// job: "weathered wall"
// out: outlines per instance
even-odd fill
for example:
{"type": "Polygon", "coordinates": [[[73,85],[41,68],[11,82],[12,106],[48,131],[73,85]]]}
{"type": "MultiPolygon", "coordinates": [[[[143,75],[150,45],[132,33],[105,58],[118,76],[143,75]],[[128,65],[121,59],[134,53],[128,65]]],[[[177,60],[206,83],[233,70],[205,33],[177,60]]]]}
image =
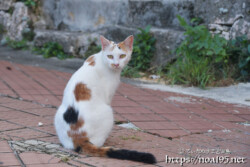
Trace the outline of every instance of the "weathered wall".
{"type": "Polygon", "coordinates": [[[246,35],[250,40],[250,1],[248,0],[209,0],[205,1],[199,0],[195,0],[194,4],[194,15],[203,19],[204,23],[208,26],[213,33],[221,34],[223,34],[221,35],[227,39],[234,38],[237,36],[246,35]]]}
{"type": "Polygon", "coordinates": [[[179,25],[175,15],[180,14],[189,19],[193,16],[192,12],[193,8],[193,0],[125,0],[83,0],[62,0],[58,1],[54,0],[43,0],[43,9],[45,18],[48,25],[51,29],[61,29],[73,31],[84,31],[88,30],[92,31],[107,26],[118,25],[130,27],[144,27],[149,24],[156,27],[163,28],[176,26],[180,26],[179,25]]]}
{"type": "MultiPolygon", "coordinates": [[[[65,51],[77,56],[83,55],[90,43],[96,40],[100,34],[104,35],[111,40],[118,41],[123,40],[127,35],[139,33],[137,28],[141,28],[147,25],[152,25],[152,32],[157,40],[156,46],[157,50],[152,64],[157,65],[164,64],[173,58],[172,50],[176,48],[184,37],[183,31],[179,25],[176,15],[178,14],[185,18],[188,22],[194,17],[200,17],[204,22],[204,24],[208,26],[212,33],[218,33],[228,39],[241,35],[247,35],[250,39],[250,4],[249,0],[107,0],[41,0],[42,4],[41,11],[41,15],[34,20],[37,34],[35,38],[35,45],[39,46],[48,41],[55,41],[62,44],[65,51]]],[[[20,34],[27,26],[26,14],[26,9],[20,7],[16,8],[16,3],[11,3],[13,0],[2,0],[0,3],[0,24],[4,24],[7,30],[9,36],[15,39],[21,39],[20,34]],[[12,5],[15,10],[11,16],[7,11],[12,5]],[[18,34],[16,38],[14,34],[18,34]]]]}
{"type": "MultiPolygon", "coordinates": [[[[84,47],[79,45],[83,37],[90,36],[90,41],[99,36],[96,34],[103,34],[108,38],[115,41],[120,41],[125,39],[125,37],[131,34],[135,34],[138,32],[137,28],[142,28],[150,24],[153,27],[152,30],[158,40],[156,46],[157,49],[153,64],[161,64],[171,59],[173,56],[171,52],[180,42],[183,37],[183,32],[179,30],[180,28],[176,16],[178,14],[189,20],[193,17],[193,0],[113,0],[84,0],[86,1],[78,0],[63,0],[57,1],[47,0],[43,0],[43,15],[45,26],[37,26],[37,29],[47,27],[48,29],[75,32],[82,32],[81,40],[78,37],[73,43],[77,43],[78,46],[70,49],[76,54],[81,55],[88,46],[85,41],[84,47]]],[[[55,38],[55,31],[51,32],[51,35],[44,31],[40,31],[36,39],[36,45],[42,45],[41,41],[45,41],[54,39],[58,42],[61,42],[60,38],[55,38]]],[[[69,40],[71,45],[72,47],[72,40],[69,40]]],[[[59,33],[59,35],[65,36],[63,35],[59,33]]]]}
{"type": "Polygon", "coordinates": [[[22,33],[27,27],[27,23],[29,18],[28,13],[28,8],[22,3],[21,2],[13,3],[13,0],[1,0],[0,3],[0,24],[2,25],[6,32],[8,37],[9,37],[14,40],[21,40],[22,38],[22,33]],[[10,11],[11,7],[13,9],[12,14],[10,11]]]}

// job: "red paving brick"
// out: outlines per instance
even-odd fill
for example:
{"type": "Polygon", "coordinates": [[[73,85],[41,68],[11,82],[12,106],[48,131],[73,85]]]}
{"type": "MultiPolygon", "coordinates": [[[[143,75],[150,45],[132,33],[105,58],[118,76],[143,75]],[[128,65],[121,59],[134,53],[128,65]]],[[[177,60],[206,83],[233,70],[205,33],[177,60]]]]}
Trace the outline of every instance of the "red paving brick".
{"type": "MultiPolygon", "coordinates": [[[[249,126],[242,125],[250,120],[250,107],[218,102],[213,100],[174,93],[140,88],[123,83],[121,83],[113,99],[112,104],[114,111],[114,116],[116,121],[132,122],[144,132],[129,130],[115,126],[105,144],[107,146],[150,152],[156,156],[159,166],[175,166],[177,165],[164,163],[165,155],[179,156],[179,149],[214,148],[228,148],[232,149],[233,155],[249,157],[250,141],[249,135],[250,131],[249,126]],[[181,97],[185,102],[180,102],[181,97]]],[[[52,143],[59,143],[53,124],[53,118],[56,111],[56,107],[60,105],[64,88],[71,74],[42,68],[10,63],[6,61],[0,61],[0,149],[0,163],[3,162],[5,166],[20,166],[21,164],[14,155],[6,140],[19,140],[36,139],[52,143]],[[38,126],[38,122],[42,122],[44,126],[38,126]],[[10,66],[11,70],[6,69],[10,66]]],[[[24,152],[19,155],[25,165],[34,167],[69,166],[68,164],[60,162],[60,159],[56,158],[52,155],[34,152],[24,152]]],[[[72,165],[79,166],[91,165],[94,166],[155,166],[128,161],[123,161],[105,158],[80,156],[83,158],[75,159],[71,159],[68,163],[72,165]]],[[[214,166],[209,164],[205,166],[214,166]]]]}
{"type": "Polygon", "coordinates": [[[2,142],[0,139],[0,146],[1,150],[0,148],[0,153],[12,153],[12,151],[7,141],[2,140],[2,142]]]}
{"type": "Polygon", "coordinates": [[[13,153],[0,153],[0,160],[1,164],[0,165],[5,166],[11,166],[20,165],[20,163],[17,159],[13,153]]]}
{"type": "Polygon", "coordinates": [[[45,154],[33,152],[24,152],[19,155],[22,160],[24,163],[24,164],[28,165],[43,164],[55,164],[61,161],[60,160],[60,159],[52,155],[45,154]]]}

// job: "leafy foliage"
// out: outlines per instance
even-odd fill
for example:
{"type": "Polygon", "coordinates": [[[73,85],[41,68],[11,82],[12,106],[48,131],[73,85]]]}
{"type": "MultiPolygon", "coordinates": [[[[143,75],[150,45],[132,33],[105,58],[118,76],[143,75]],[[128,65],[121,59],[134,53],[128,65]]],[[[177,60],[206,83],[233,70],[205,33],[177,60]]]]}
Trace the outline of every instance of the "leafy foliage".
{"type": "MultiPolygon", "coordinates": [[[[227,56],[225,47],[227,43],[226,39],[223,38],[216,35],[213,36],[209,31],[204,25],[200,25],[193,27],[187,24],[183,17],[177,16],[181,26],[186,30],[184,34],[187,35],[185,39],[178,48],[176,53],[179,55],[183,56],[187,56],[191,58],[204,57],[206,57],[217,62],[221,62],[222,61],[227,62],[228,57],[227,56]]],[[[194,21],[195,19],[191,20],[194,21]]]]}
{"type": "Polygon", "coordinates": [[[137,68],[129,67],[131,66],[126,66],[123,70],[121,74],[122,76],[132,78],[138,78],[142,76],[139,74],[139,70],[137,68]]]}
{"type": "Polygon", "coordinates": [[[14,7],[12,6],[7,10],[7,14],[8,12],[11,16],[12,15],[14,11],[14,7]]]}
{"type": "Polygon", "coordinates": [[[148,26],[144,29],[139,28],[140,32],[140,33],[135,36],[133,53],[129,66],[136,68],[139,70],[144,71],[146,71],[150,66],[151,61],[154,55],[155,48],[155,44],[156,40],[150,32],[150,26],[148,26]]]}
{"type": "Polygon", "coordinates": [[[33,31],[26,31],[28,32],[23,32],[22,34],[23,38],[29,41],[33,41],[33,40],[35,36],[35,32],[33,31]]]}
{"type": "Polygon", "coordinates": [[[237,79],[245,81],[250,80],[250,40],[247,39],[246,36],[241,36],[243,37],[236,37],[236,39],[230,40],[228,43],[227,48],[227,52],[229,59],[230,62],[229,63],[234,65],[236,66],[236,70],[234,76],[237,79]]]}
{"type": "Polygon", "coordinates": [[[154,55],[155,49],[155,44],[156,40],[150,32],[150,30],[151,26],[147,26],[145,29],[139,28],[140,33],[138,33],[135,37],[133,47],[133,53],[130,61],[128,65],[124,68],[122,72],[122,76],[136,78],[141,77],[141,75],[139,73],[139,71],[146,71],[150,68],[150,64],[152,59],[154,55]]]}
{"type": "Polygon", "coordinates": [[[34,48],[33,51],[38,52],[36,53],[42,54],[44,58],[57,57],[59,59],[64,59],[73,57],[71,56],[70,56],[64,53],[63,48],[59,43],[55,42],[49,42],[45,43],[41,48],[34,48]]]}
{"type": "MultiPolygon", "coordinates": [[[[203,88],[209,85],[217,85],[214,83],[222,84],[226,84],[235,80],[250,81],[250,41],[245,37],[238,37],[235,39],[229,41],[217,35],[212,35],[205,26],[201,25],[193,24],[196,26],[191,26],[187,24],[185,20],[181,17],[177,16],[181,25],[185,30],[186,38],[176,50],[177,60],[172,64],[168,66],[168,72],[167,76],[171,79],[172,83],[186,84],[190,85],[199,86],[203,88]]],[[[195,22],[195,19],[191,20],[195,22]]]]}
{"type": "Polygon", "coordinates": [[[17,0],[23,2],[24,2],[25,5],[29,7],[35,7],[37,5],[36,0],[17,0]]]}
{"type": "Polygon", "coordinates": [[[0,24],[0,34],[4,34],[6,30],[5,29],[3,24],[0,24]]]}
{"type": "Polygon", "coordinates": [[[94,43],[93,41],[89,46],[87,50],[88,51],[86,51],[84,56],[86,57],[84,58],[87,58],[92,55],[97,53],[100,52],[101,48],[101,46],[100,45],[96,45],[95,41],[94,43]]]}
{"type": "Polygon", "coordinates": [[[177,84],[194,85],[204,88],[210,83],[214,80],[214,78],[212,74],[212,69],[209,65],[209,61],[208,58],[202,59],[195,59],[188,57],[187,57],[183,59],[178,59],[175,64],[173,64],[169,69],[169,71],[168,75],[171,79],[172,84],[177,84]]]}
{"type": "MultiPolygon", "coordinates": [[[[190,85],[199,86],[204,88],[211,82],[216,79],[216,71],[214,67],[223,68],[228,62],[228,56],[226,50],[227,40],[217,35],[212,35],[205,26],[201,25],[193,26],[188,25],[186,21],[181,17],[177,16],[181,26],[185,29],[185,38],[181,45],[176,49],[176,53],[178,57],[176,62],[171,66],[169,68],[168,76],[172,81],[172,83],[186,84],[190,85]]],[[[193,22],[196,20],[194,19],[191,21],[193,22]]]]}
{"type": "Polygon", "coordinates": [[[11,40],[11,39],[7,37],[6,40],[7,45],[14,49],[20,50],[21,49],[28,49],[29,47],[28,43],[27,45],[27,40],[24,39],[20,41],[11,40]]]}

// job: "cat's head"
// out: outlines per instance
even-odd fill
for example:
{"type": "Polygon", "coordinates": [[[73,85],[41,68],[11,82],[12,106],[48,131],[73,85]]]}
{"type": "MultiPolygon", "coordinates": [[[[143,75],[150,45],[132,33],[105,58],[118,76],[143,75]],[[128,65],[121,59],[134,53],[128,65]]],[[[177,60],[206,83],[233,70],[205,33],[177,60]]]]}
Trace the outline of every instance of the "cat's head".
{"type": "Polygon", "coordinates": [[[115,71],[121,71],[127,64],[131,58],[131,56],[133,48],[133,41],[134,37],[132,35],[128,37],[123,41],[117,44],[112,41],[110,41],[104,37],[102,36],[100,36],[100,38],[102,46],[102,56],[105,63],[109,68],[115,71]]]}

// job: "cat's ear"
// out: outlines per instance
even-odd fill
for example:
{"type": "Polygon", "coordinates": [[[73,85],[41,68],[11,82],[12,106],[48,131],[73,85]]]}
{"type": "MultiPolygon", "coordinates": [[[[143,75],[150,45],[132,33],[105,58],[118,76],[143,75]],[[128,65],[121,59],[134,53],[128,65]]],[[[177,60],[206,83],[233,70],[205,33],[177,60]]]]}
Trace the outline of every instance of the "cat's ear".
{"type": "MultiPolygon", "coordinates": [[[[133,35],[131,35],[125,39],[125,40],[118,45],[123,46],[125,46],[125,48],[129,49],[131,52],[133,49],[133,42],[134,38],[133,35]]],[[[124,47],[120,47],[122,48],[124,47]]]]}
{"type": "Polygon", "coordinates": [[[111,42],[103,36],[101,34],[100,38],[102,46],[102,50],[104,50],[109,46],[111,42]]]}

